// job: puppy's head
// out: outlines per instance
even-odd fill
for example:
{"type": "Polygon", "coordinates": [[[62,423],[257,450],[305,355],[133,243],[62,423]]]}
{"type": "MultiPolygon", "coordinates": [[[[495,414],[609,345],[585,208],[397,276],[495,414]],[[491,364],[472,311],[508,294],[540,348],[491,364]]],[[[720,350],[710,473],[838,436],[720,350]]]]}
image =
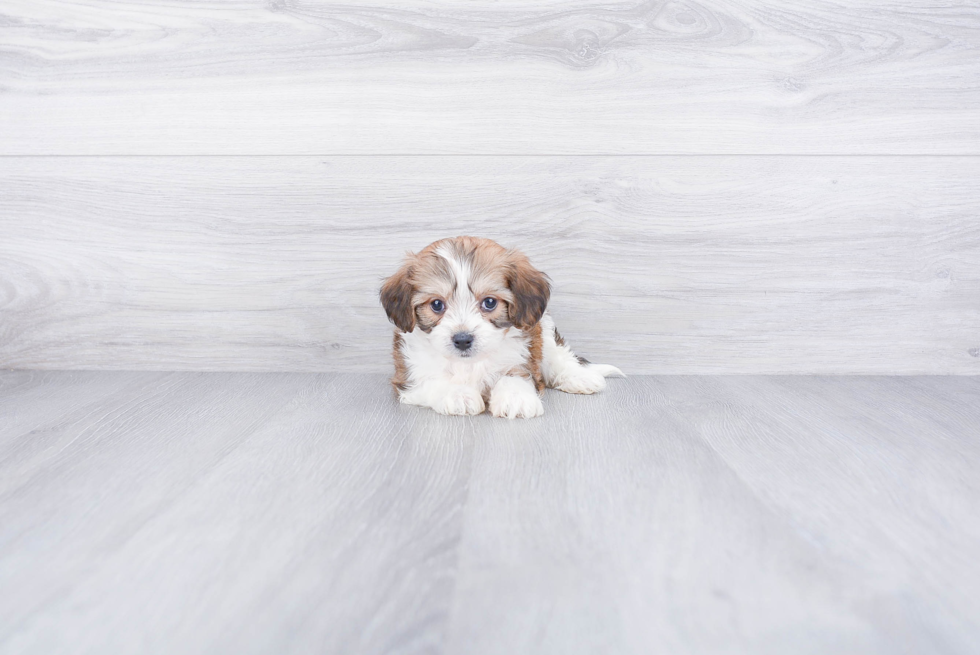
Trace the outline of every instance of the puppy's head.
{"type": "Polygon", "coordinates": [[[473,237],[458,237],[435,242],[416,254],[410,254],[399,271],[385,281],[380,293],[381,300],[390,320],[403,332],[419,331],[437,348],[452,356],[467,358],[491,352],[511,327],[523,330],[533,327],[544,314],[550,295],[550,286],[547,276],[534,268],[522,253],[504,248],[492,241],[473,237]]]}

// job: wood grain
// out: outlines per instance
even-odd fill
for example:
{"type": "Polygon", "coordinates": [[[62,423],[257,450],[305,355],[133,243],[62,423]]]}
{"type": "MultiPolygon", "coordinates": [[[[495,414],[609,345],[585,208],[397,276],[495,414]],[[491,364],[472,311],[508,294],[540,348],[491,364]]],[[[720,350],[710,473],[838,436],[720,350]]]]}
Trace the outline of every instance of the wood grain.
{"type": "Polygon", "coordinates": [[[980,637],[980,514],[980,440],[980,377],[633,376],[590,398],[548,391],[544,417],[528,421],[449,417],[397,404],[383,375],[84,372],[0,372],[0,653],[466,653],[819,653],[918,652],[970,655],[980,637]]]}
{"type": "Polygon", "coordinates": [[[972,554],[980,543],[974,468],[979,458],[980,382],[974,378],[634,377],[591,399],[551,394],[542,423],[488,423],[488,436],[476,439],[448,653],[681,653],[972,652],[980,629],[980,571],[972,554]]]}
{"type": "Polygon", "coordinates": [[[377,289],[407,249],[417,249],[437,238],[466,233],[487,236],[524,250],[556,283],[551,309],[569,342],[585,356],[619,366],[629,373],[980,373],[980,194],[980,159],[951,157],[480,157],[190,158],[10,158],[0,161],[0,368],[389,371],[390,328],[377,301],[377,289]]]}
{"type": "Polygon", "coordinates": [[[551,0],[334,4],[320,0],[239,0],[214,4],[187,0],[111,1],[6,0],[0,22],[0,123],[5,127],[0,154],[550,154],[805,153],[980,154],[980,7],[969,1],[883,3],[806,0],[776,5],[762,0],[724,0],[588,3],[551,0]]]}
{"type": "Polygon", "coordinates": [[[390,652],[393,643],[406,651],[433,652],[440,644],[449,602],[471,441],[461,434],[462,423],[429,414],[400,415],[384,378],[260,374],[236,375],[98,373],[70,374],[38,373],[64,403],[59,419],[49,417],[42,402],[20,406],[35,411],[40,427],[31,432],[5,431],[13,447],[0,454],[0,587],[0,652],[174,652],[390,652]],[[89,404],[90,387],[111,380],[130,383],[95,409],[89,404]]]}

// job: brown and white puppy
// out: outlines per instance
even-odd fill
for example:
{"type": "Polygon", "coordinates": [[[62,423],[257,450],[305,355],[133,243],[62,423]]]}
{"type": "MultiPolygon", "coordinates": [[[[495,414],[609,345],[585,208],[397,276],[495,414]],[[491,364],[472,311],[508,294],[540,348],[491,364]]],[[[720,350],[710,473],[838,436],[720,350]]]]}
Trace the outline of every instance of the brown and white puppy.
{"type": "Polygon", "coordinates": [[[525,255],[486,239],[465,236],[436,241],[416,254],[409,254],[401,269],[385,282],[379,294],[386,313],[397,329],[394,335],[395,372],[392,382],[402,403],[425,406],[444,414],[481,414],[487,407],[494,416],[511,418],[540,416],[544,412],[541,395],[546,386],[571,393],[590,394],[604,389],[606,376],[623,376],[617,367],[593,364],[575,355],[562,339],[546,310],[550,295],[550,284],[547,276],[533,267],[525,255]]]}

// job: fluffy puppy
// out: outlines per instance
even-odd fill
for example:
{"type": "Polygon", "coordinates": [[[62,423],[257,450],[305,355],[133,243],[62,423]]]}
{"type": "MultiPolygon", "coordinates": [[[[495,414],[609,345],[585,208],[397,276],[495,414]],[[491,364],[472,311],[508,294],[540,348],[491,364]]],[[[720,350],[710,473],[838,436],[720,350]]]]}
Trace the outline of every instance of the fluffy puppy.
{"type": "Polygon", "coordinates": [[[442,414],[478,414],[488,409],[495,417],[532,418],[544,413],[541,396],[546,386],[571,393],[590,394],[604,389],[606,376],[623,376],[617,367],[593,364],[575,355],[562,339],[546,309],[551,294],[548,277],[533,267],[525,255],[486,239],[465,236],[436,241],[416,254],[409,254],[401,269],[385,281],[380,293],[381,303],[396,328],[393,348],[395,371],[392,382],[402,403],[429,407],[442,414]]]}

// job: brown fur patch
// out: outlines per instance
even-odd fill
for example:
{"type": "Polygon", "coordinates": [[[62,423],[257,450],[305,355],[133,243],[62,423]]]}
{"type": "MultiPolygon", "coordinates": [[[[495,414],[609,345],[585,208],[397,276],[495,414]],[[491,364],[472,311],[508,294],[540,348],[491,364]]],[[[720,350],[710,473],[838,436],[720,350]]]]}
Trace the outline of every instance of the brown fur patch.
{"type": "Polygon", "coordinates": [[[431,307],[431,303],[436,297],[423,299],[421,303],[414,307],[415,316],[418,327],[423,331],[427,333],[431,331],[441,320],[445,313],[437,314],[431,307]]]}
{"type": "Polygon", "coordinates": [[[543,393],[545,386],[543,375],[541,371],[542,349],[543,343],[541,325],[536,323],[531,329],[524,332],[530,337],[528,363],[535,387],[539,394],[543,393]]]}
{"type": "Polygon", "coordinates": [[[447,301],[452,294],[455,287],[455,279],[449,262],[437,254],[436,249],[431,244],[418,253],[415,257],[417,263],[413,268],[412,282],[417,294],[426,295],[433,298],[438,297],[447,301]]]}
{"type": "Polygon", "coordinates": [[[480,304],[480,310],[483,318],[498,328],[503,329],[509,328],[513,325],[509,319],[508,312],[508,304],[499,298],[499,294],[490,292],[492,293],[484,293],[476,295],[477,303],[480,304]],[[493,310],[487,312],[482,306],[482,302],[488,298],[493,298],[497,300],[497,303],[493,310]]]}
{"type": "Polygon", "coordinates": [[[403,336],[399,333],[395,331],[393,343],[393,355],[395,370],[391,382],[396,391],[403,391],[407,388],[408,382],[408,369],[401,350],[403,342],[403,336]]]}
{"type": "Polygon", "coordinates": [[[429,332],[441,319],[441,315],[432,311],[428,304],[436,298],[446,301],[452,293],[454,282],[450,266],[443,258],[438,256],[431,245],[416,254],[409,253],[401,268],[385,281],[380,291],[381,302],[390,320],[403,332],[411,332],[418,324],[423,331],[429,332]]]}
{"type": "Polygon", "coordinates": [[[529,338],[527,361],[520,366],[508,370],[506,375],[511,376],[522,377],[531,381],[539,395],[543,393],[545,386],[543,375],[541,371],[542,348],[543,344],[541,326],[537,324],[531,328],[522,332],[529,338]]]}
{"type": "Polygon", "coordinates": [[[402,267],[393,275],[386,280],[380,291],[380,300],[389,318],[402,332],[411,332],[415,325],[415,313],[412,301],[415,290],[412,279],[414,272],[414,255],[409,255],[402,267]]]}
{"type": "Polygon", "coordinates": [[[537,324],[545,312],[550,296],[550,283],[546,275],[533,267],[526,256],[517,251],[509,251],[506,278],[508,287],[514,296],[509,315],[514,325],[522,329],[527,329],[537,324]]]}

